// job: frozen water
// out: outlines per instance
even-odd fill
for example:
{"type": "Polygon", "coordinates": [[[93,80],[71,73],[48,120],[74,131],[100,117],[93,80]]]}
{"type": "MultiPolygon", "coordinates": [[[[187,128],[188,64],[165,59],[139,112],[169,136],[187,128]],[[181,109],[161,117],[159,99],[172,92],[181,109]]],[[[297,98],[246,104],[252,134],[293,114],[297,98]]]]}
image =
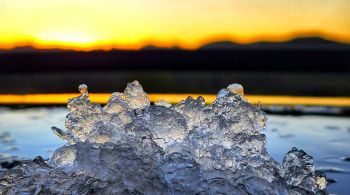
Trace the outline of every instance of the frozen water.
{"type": "Polygon", "coordinates": [[[310,156],[305,152],[294,147],[291,151],[288,152],[284,158],[282,165],[283,169],[283,175],[286,180],[287,184],[294,186],[298,186],[302,188],[309,189],[313,191],[321,189],[321,190],[325,189],[327,183],[326,178],[324,173],[320,171],[315,171],[315,168],[313,164],[313,157],[310,156]]]}
{"type": "Polygon", "coordinates": [[[315,171],[312,157],[301,150],[294,148],[287,153],[281,166],[267,153],[265,135],[260,132],[265,128],[266,116],[260,109],[249,104],[244,98],[243,87],[238,84],[233,84],[221,90],[213,104],[207,105],[202,97],[195,99],[191,97],[173,106],[163,102],[152,105],[139,82],[135,81],[128,84],[123,93],[113,93],[107,105],[103,107],[90,102],[86,85],[79,85],[80,96],[69,100],[67,107],[70,112],[66,117],[66,131],[55,127],[51,128],[57,136],[67,142],[65,146],[58,148],[47,162],[39,157],[31,161],[24,161],[13,169],[0,171],[0,194],[124,194],[197,194],[288,194],[325,193],[326,177],[323,172],[315,171]]]}

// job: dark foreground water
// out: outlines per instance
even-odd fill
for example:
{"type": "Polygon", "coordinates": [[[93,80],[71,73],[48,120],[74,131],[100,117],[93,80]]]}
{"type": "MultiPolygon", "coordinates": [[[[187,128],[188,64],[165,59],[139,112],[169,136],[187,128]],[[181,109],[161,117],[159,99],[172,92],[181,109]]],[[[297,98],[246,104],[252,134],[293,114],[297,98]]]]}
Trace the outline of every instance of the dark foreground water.
{"type": "MultiPolygon", "coordinates": [[[[334,183],[330,183],[327,188],[331,194],[350,194],[350,117],[303,116],[287,116],[269,115],[267,127],[264,131],[267,137],[267,148],[274,159],[280,162],[287,151],[294,146],[305,151],[314,157],[316,168],[325,171],[328,177],[334,180],[334,183]]],[[[64,129],[64,120],[67,113],[66,109],[61,107],[57,108],[36,108],[16,109],[0,108],[0,160],[13,156],[27,158],[31,158],[40,155],[47,159],[54,150],[65,143],[58,138],[51,132],[50,127],[55,126],[64,129]]]]}

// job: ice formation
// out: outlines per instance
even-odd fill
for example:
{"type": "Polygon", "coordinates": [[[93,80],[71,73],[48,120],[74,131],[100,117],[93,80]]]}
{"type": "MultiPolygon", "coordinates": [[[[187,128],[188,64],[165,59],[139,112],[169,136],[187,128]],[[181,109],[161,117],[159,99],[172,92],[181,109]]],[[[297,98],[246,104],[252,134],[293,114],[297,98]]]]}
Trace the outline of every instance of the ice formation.
{"type": "Polygon", "coordinates": [[[244,98],[243,87],[237,83],[220,90],[213,104],[207,105],[202,97],[195,99],[191,97],[174,105],[161,101],[152,105],[139,82],[135,81],[128,84],[123,93],[113,93],[105,107],[90,102],[86,84],[79,86],[81,96],[68,100],[69,113],[66,117],[66,131],[53,127],[52,131],[62,139],[66,140],[67,144],[57,149],[48,161],[38,157],[32,161],[24,161],[15,168],[0,171],[0,194],[326,194],[326,177],[323,172],[314,171],[313,158],[301,150],[294,148],[287,153],[281,165],[272,159],[265,148],[266,138],[260,131],[265,127],[266,117],[263,111],[247,102],[244,98]]]}

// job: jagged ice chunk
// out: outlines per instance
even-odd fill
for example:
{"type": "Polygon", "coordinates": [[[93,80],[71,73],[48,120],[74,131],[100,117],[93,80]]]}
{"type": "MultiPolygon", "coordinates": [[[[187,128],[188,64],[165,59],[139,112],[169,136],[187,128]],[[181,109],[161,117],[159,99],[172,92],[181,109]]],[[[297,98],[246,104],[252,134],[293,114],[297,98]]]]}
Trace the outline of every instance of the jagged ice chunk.
{"type": "Polygon", "coordinates": [[[80,96],[69,100],[67,107],[70,112],[66,117],[65,124],[67,131],[52,127],[53,132],[68,143],[57,149],[47,163],[41,158],[37,158],[33,161],[25,161],[13,169],[0,171],[0,194],[165,194],[288,194],[325,193],[326,177],[322,172],[315,171],[312,158],[303,151],[295,148],[288,152],[280,166],[266,151],[266,136],[260,132],[265,127],[267,119],[265,113],[245,100],[242,84],[231,84],[227,88],[220,90],[215,101],[207,106],[202,96],[195,99],[191,97],[174,105],[161,101],[151,105],[147,95],[137,80],[128,84],[123,93],[113,93],[105,107],[90,102],[87,84],[79,85],[80,96]]]}

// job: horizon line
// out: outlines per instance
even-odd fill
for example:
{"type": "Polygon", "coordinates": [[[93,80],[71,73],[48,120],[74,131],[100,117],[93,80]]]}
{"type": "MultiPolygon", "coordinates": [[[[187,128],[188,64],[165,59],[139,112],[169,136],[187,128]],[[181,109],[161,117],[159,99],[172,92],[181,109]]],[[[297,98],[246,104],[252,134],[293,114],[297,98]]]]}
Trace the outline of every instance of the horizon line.
{"type": "Polygon", "coordinates": [[[350,40],[345,39],[340,36],[332,34],[320,32],[321,31],[301,31],[299,32],[290,33],[283,35],[278,36],[270,35],[263,35],[247,38],[239,38],[235,36],[231,35],[222,35],[212,36],[202,40],[195,44],[187,44],[183,42],[169,41],[162,41],[150,40],[142,41],[137,44],[121,45],[111,43],[107,44],[100,41],[93,42],[84,44],[76,43],[69,43],[61,42],[57,41],[45,42],[39,40],[27,41],[20,41],[16,43],[10,44],[0,44],[0,50],[4,50],[11,51],[17,48],[30,47],[37,50],[43,50],[58,49],[62,50],[83,51],[91,51],[100,50],[104,51],[117,50],[132,50],[138,51],[143,49],[149,46],[154,46],[155,48],[166,49],[196,50],[197,50],[210,43],[223,42],[231,42],[242,46],[246,45],[250,45],[263,42],[276,43],[282,43],[304,38],[318,38],[337,43],[350,45],[350,40]]]}
{"type": "MultiPolygon", "coordinates": [[[[316,106],[325,106],[346,107],[350,107],[350,97],[328,97],[306,96],[299,96],[277,95],[244,95],[244,99],[248,100],[249,103],[257,105],[293,105],[316,106]]],[[[0,105],[24,104],[26,105],[63,104],[67,104],[68,99],[82,95],[78,93],[52,93],[50,94],[0,94],[0,105]]],[[[197,99],[200,95],[204,98],[206,103],[209,104],[213,103],[218,96],[214,94],[191,94],[187,93],[181,94],[173,93],[165,94],[155,93],[147,94],[151,102],[155,102],[159,100],[162,100],[172,104],[176,104],[190,96],[197,99]]],[[[92,103],[106,104],[111,95],[110,93],[89,93],[90,98],[92,103]]]]}

